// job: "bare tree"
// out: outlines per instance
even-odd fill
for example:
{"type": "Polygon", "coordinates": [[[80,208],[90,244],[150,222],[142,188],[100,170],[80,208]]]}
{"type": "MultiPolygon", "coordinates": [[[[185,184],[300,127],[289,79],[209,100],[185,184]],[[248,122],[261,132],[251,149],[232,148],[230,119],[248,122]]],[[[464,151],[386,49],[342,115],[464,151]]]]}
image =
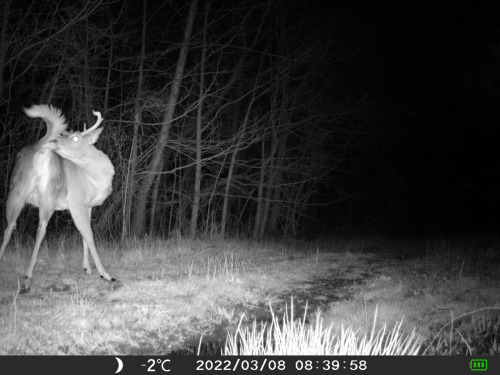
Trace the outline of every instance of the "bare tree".
{"type": "Polygon", "coordinates": [[[143,96],[144,72],[144,67],[146,55],[146,29],[147,25],[146,20],[147,8],[147,4],[146,0],[143,0],[142,30],[141,47],[139,58],[137,89],[134,104],[134,116],[132,142],[129,161],[128,165],[123,194],[124,203],[122,229],[122,238],[126,237],[130,231],[131,212],[132,208],[132,202],[136,188],[136,173],[138,157],[139,127],[140,127],[143,96]]]}
{"type": "Polygon", "coordinates": [[[198,3],[198,0],[192,0],[191,2],[183,39],[176,68],[174,80],[171,85],[170,95],[166,107],[162,126],[151,161],[147,170],[147,174],[140,185],[132,228],[132,232],[136,235],[141,235],[144,230],[146,205],[148,196],[156,174],[161,171],[163,163],[163,153],[173,120],[182,80],[192,31],[198,3]]]}
{"type": "Polygon", "coordinates": [[[205,12],[202,44],[201,49],[200,74],[199,91],[199,100],[197,108],[196,129],[196,163],[194,187],[193,200],[191,215],[190,236],[194,237],[196,233],[198,219],[200,199],[201,176],[202,162],[201,140],[202,136],[202,118],[205,77],[206,40],[207,29],[208,5],[206,6],[205,12]]]}
{"type": "MultiPolygon", "coordinates": [[[[350,110],[339,101],[327,101],[334,89],[335,45],[327,45],[317,35],[330,29],[311,29],[306,33],[298,33],[287,5],[270,1],[257,2],[251,1],[212,3],[204,9],[204,20],[196,18],[198,2],[164,2],[154,9],[148,9],[146,2],[109,3],[96,0],[67,6],[58,1],[30,2],[28,8],[22,10],[18,3],[6,0],[1,5],[3,23],[0,28],[0,69],[4,72],[0,79],[0,144],[0,174],[5,182],[14,161],[14,151],[23,146],[26,139],[37,139],[39,128],[27,127],[15,112],[16,108],[42,98],[67,109],[73,123],[89,120],[89,107],[104,107],[109,131],[100,139],[116,170],[115,193],[97,212],[96,224],[110,234],[141,235],[148,229],[151,234],[167,234],[176,229],[191,235],[199,233],[236,233],[261,238],[267,235],[298,234],[301,222],[313,215],[318,187],[336,173],[356,139],[355,132],[346,125],[350,110]]],[[[27,216],[20,218],[20,225],[34,225],[30,211],[27,216]]],[[[4,182],[0,188],[0,193],[6,194],[7,186],[4,182]]],[[[55,226],[65,224],[55,215],[55,226]]],[[[334,186],[340,198],[343,193],[339,186],[334,186]]]]}

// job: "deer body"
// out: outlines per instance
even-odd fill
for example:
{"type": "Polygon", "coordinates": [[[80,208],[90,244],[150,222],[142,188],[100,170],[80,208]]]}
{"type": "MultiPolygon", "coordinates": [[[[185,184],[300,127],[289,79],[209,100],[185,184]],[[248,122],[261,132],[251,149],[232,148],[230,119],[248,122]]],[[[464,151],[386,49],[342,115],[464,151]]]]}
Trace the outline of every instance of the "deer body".
{"type": "Polygon", "coordinates": [[[93,146],[103,129],[97,128],[102,121],[101,113],[93,112],[99,118],[93,127],[83,132],[67,133],[65,118],[58,109],[45,105],[36,105],[24,110],[29,117],[41,117],[47,124],[47,134],[36,143],[22,149],[18,154],[12,175],[6,210],[7,223],[2,244],[0,248],[0,260],[8,243],[20,212],[27,202],[39,208],[39,223],[35,245],[22,290],[26,293],[30,289],[33,270],[37,260],[38,251],[45,234],[47,224],[55,210],[69,210],[77,228],[83,236],[83,267],[87,274],[91,274],[89,259],[89,249],[99,274],[106,280],[115,281],[104,268],[97,252],[90,224],[91,208],[102,204],[112,191],[112,179],[115,171],[109,159],[104,153],[93,146]]]}

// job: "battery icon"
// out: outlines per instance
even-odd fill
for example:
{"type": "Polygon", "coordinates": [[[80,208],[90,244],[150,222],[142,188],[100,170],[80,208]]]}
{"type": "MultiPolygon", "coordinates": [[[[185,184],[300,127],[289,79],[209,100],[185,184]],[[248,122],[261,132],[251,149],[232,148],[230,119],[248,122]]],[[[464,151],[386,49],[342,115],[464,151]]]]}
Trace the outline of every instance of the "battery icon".
{"type": "Polygon", "coordinates": [[[469,362],[469,367],[471,371],[486,371],[487,369],[487,360],[485,359],[474,359],[469,362]]]}

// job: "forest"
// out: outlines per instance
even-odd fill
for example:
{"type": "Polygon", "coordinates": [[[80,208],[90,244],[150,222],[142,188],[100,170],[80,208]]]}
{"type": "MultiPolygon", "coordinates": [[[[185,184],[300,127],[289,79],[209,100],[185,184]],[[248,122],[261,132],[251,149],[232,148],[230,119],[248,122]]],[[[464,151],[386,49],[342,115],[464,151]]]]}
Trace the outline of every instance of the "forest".
{"type": "MultiPolygon", "coordinates": [[[[93,225],[100,232],[115,236],[170,235],[173,231],[192,236],[199,234],[235,235],[260,239],[266,236],[307,236],[312,229],[327,231],[334,218],[338,223],[349,219],[349,205],[344,202],[352,198],[352,174],[360,171],[363,136],[370,105],[366,93],[349,89],[349,60],[357,58],[358,49],[335,37],[336,26],[328,22],[319,24],[293,9],[302,5],[270,1],[176,1],[98,1],[2,1],[0,68],[1,181],[0,196],[7,197],[9,177],[17,151],[41,138],[45,131],[44,123],[27,118],[21,110],[33,104],[50,104],[61,109],[72,129],[83,129],[84,124],[94,124],[92,110],[101,111],[104,131],[97,146],[109,156],[116,170],[111,197],[96,212],[93,225]],[[339,212],[324,221],[336,202],[339,212]]],[[[18,227],[37,224],[34,211],[21,217],[18,227]]],[[[52,224],[62,230],[68,221],[64,214],[57,214],[52,224]]]]}
{"type": "MultiPolygon", "coordinates": [[[[498,168],[494,162],[495,97],[498,93],[498,69],[494,62],[494,13],[451,13],[447,29],[439,29],[444,9],[418,13],[411,10],[317,1],[311,6],[299,1],[102,1],[22,1],[2,0],[0,40],[0,197],[6,197],[16,153],[24,146],[35,143],[45,132],[44,123],[27,118],[22,109],[33,104],[50,104],[61,109],[73,130],[94,123],[93,110],[102,112],[104,132],[96,146],[109,156],[116,170],[112,195],[96,211],[92,221],[96,232],[116,238],[149,235],[215,235],[258,239],[287,237],[304,238],[353,231],[421,234],[494,227],[498,168]],[[466,17],[472,18],[470,28],[458,28],[466,17]]],[[[36,210],[26,210],[17,228],[36,227],[36,210]]],[[[51,223],[60,231],[67,228],[68,214],[57,213],[51,223]]]]}

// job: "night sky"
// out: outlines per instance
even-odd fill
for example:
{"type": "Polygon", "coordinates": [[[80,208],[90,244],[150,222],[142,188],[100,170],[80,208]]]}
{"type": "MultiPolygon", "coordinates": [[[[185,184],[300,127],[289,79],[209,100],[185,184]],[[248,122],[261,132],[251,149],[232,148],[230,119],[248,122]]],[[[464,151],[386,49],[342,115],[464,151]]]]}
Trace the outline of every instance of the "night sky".
{"type": "Polygon", "coordinates": [[[461,5],[446,6],[435,3],[423,4],[419,2],[409,6],[407,2],[368,2],[361,5],[355,2],[340,8],[345,14],[345,36],[347,41],[357,34],[362,45],[360,56],[355,60],[353,76],[359,75],[366,83],[354,80],[361,90],[366,89],[376,109],[370,119],[374,128],[371,160],[367,156],[364,171],[359,182],[367,188],[358,190],[360,199],[355,205],[359,219],[376,226],[375,221],[386,229],[411,233],[458,233],[479,230],[498,230],[499,186],[498,128],[500,124],[499,101],[499,54],[500,40],[499,7],[468,7],[461,5]]]}

